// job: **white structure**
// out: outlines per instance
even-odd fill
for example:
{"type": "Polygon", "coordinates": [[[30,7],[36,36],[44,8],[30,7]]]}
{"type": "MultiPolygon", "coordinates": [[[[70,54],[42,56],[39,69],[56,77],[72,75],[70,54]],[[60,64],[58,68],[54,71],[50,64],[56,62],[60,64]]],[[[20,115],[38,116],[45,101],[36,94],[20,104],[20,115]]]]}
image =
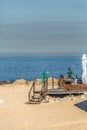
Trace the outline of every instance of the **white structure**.
{"type": "Polygon", "coordinates": [[[86,54],[83,54],[82,59],[82,71],[83,69],[82,77],[82,81],[85,85],[87,82],[87,59],[86,54]]]}

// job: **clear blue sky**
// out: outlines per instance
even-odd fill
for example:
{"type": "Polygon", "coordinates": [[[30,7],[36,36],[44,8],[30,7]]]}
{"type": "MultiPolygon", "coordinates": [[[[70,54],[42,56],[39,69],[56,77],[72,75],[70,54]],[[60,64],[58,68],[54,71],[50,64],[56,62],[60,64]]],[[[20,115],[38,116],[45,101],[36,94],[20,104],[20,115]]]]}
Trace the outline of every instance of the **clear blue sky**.
{"type": "Polygon", "coordinates": [[[87,53],[87,0],[0,0],[0,53],[26,53],[32,53],[39,54],[37,53],[60,54],[72,54],[87,53]]]}

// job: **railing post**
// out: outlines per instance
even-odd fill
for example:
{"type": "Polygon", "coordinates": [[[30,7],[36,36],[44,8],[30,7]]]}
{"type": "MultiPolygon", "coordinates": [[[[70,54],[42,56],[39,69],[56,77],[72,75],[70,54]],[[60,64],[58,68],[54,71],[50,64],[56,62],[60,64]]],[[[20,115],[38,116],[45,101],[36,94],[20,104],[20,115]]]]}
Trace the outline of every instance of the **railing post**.
{"type": "Polygon", "coordinates": [[[33,96],[35,96],[35,81],[34,79],[33,90],[33,96]]]}
{"type": "Polygon", "coordinates": [[[45,88],[46,86],[46,95],[47,97],[48,85],[48,80],[47,78],[45,86],[46,84],[45,88]]]}
{"type": "Polygon", "coordinates": [[[29,92],[28,93],[28,99],[30,102],[31,94],[31,90],[33,92],[33,96],[35,96],[35,81],[33,81],[32,85],[29,92]]]}
{"type": "Polygon", "coordinates": [[[28,101],[30,101],[30,92],[28,92],[28,101]]]}
{"type": "Polygon", "coordinates": [[[54,89],[54,77],[52,77],[52,89],[54,89]]]}

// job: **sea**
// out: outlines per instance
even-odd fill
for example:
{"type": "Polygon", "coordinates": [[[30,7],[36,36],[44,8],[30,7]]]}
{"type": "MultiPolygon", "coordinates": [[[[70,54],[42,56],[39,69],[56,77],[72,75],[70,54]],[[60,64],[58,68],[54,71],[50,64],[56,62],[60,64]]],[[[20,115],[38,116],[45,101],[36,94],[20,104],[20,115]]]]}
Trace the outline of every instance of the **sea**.
{"type": "Polygon", "coordinates": [[[77,73],[78,77],[82,77],[82,57],[81,55],[77,56],[39,56],[23,55],[6,55],[2,56],[1,54],[0,59],[0,81],[6,80],[4,81],[10,81],[12,82],[18,79],[33,80],[41,77],[41,73],[44,72],[48,72],[48,77],[52,77],[52,76],[58,79],[61,74],[64,75],[67,79],[67,72],[68,68],[72,68],[71,69],[73,73],[73,78],[75,78],[77,73]]]}

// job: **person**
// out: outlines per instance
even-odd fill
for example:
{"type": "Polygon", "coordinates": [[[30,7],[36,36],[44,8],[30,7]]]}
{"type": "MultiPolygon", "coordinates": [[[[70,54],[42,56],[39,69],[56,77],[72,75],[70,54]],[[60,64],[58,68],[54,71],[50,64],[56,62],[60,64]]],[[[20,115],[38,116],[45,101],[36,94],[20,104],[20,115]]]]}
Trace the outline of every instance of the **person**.
{"type": "Polygon", "coordinates": [[[78,75],[76,73],[76,79],[78,79],[78,75]]]}
{"type": "Polygon", "coordinates": [[[48,78],[48,76],[49,72],[47,71],[46,73],[45,71],[41,73],[41,80],[43,84],[45,84],[48,78]]]}
{"type": "Polygon", "coordinates": [[[77,83],[78,84],[82,84],[82,79],[80,78],[82,77],[78,78],[77,83]]]}
{"type": "Polygon", "coordinates": [[[78,79],[78,75],[76,73],[75,84],[77,84],[78,79]]]}
{"type": "Polygon", "coordinates": [[[41,80],[44,85],[46,79],[45,78],[45,72],[42,72],[41,75],[41,80]]]}
{"type": "Polygon", "coordinates": [[[68,79],[72,79],[72,72],[71,68],[68,68],[67,75],[68,73],[68,79]]]}
{"type": "Polygon", "coordinates": [[[65,80],[64,76],[62,75],[60,75],[60,79],[58,80],[58,84],[60,88],[63,88],[65,80]]]}

